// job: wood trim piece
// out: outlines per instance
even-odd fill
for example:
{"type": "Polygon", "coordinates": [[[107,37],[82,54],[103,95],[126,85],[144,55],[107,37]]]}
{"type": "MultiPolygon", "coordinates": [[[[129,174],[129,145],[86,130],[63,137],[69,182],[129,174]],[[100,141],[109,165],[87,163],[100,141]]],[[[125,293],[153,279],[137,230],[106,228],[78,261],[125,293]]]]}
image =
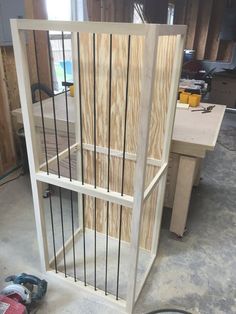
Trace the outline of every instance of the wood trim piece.
{"type": "MultiPolygon", "coordinates": [[[[118,23],[107,22],[103,23],[97,22],[84,22],[58,21],[40,20],[20,19],[16,20],[19,30],[40,30],[44,31],[49,30],[61,31],[62,27],[64,31],[73,32],[86,32],[108,34],[120,34],[141,35],[145,35],[147,28],[147,24],[145,24],[118,23]]],[[[184,34],[186,29],[185,25],[167,25],[157,24],[160,29],[160,36],[171,35],[184,34]]],[[[149,25],[155,26],[155,24],[148,24],[149,25]]]]}
{"type": "Polygon", "coordinates": [[[126,303],[125,300],[121,299],[117,301],[114,297],[114,296],[109,294],[105,296],[104,291],[98,288],[95,291],[94,287],[88,284],[85,286],[83,282],[79,280],[78,279],[75,283],[74,278],[68,276],[66,279],[65,276],[62,272],[59,272],[55,273],[55,270],[51,269],[46,272],[50,275],[54,276],[56,278],[60,277],[60,279],[64,281],[65,284],[69,284],[74,286],[75,288],[79,288],[84,292],[90,293],[90,294],[98,297],[105,298],[109,305],[115,309],[121,311],[118,313],[126,313],[125,310],[126,303]]]}
{"type": "Polygon", "coordinates": [[[70,181],[70,179],[62,176],[59,179],[58,176],[54,174],[50,174],[48,175],[44,172],[39,171],[35,175],[36,180],[46,183],[58,186],[62,188],[74,191],[80,193],[99,198],[106,201],[111,201],[109,202],[117,204],[130,208],[134,207],[133,206],[133,197],[124,194],[122,197],[120,193],[113,191],[107,192],[107,189],[98,187],[94,189],[94,185],[86,184],[87,183],[82,184],[82,182],[75,180],[77,181],[70,181]]]}
{"type": "MultiPolygon", "coordinates": [[[[51,166],[57,162],[57,156],[53,156],[52,158],[48,159],[47,163],[46,162],[42,163],[39,167],[40,170],[44,170],[42,169],[45,168],[47,164],[51,166]]],[[[64,150],[58,154],[59,160],[62,160],[68,157],[69,151],[67,147],[65,150],[64,150]]],[[[70,152],[72,153],[78,149],[78,146],[76,142],[75,144],[73,144],[70,148],[70,152]]]]}
{"type": "Polygon", "coordinates": [[[137,161],[136,164],[134,180],[134,200],[131,227],[130,267],[127,294],[127,310],[130,314],[133,309],[135,301],[136,290],[137,270],[139,251],[140,228],[145,185],[146,163],[148,147],[149,131],[149,127],[151,115],[152,101],[156,64],[157,46],[158,26],[148,25],[148,31],[145,39],[144,62],[144,67],[142,81],[141,99],[140,116],[140,120],[138,136],[137,161]]]}
{"type": "Polygon", "coordinates": [[[145,284],[149,273],[156,259],[156,255],[152,255],[151,261],[150,261],[148,266],[144,274],[143,273],[143,277],[141,283],[140,283],[136,293],[135,299],[135,303],[137,301],[145,284]]]}
{"type": "MultiPolygon", "coordinates": [[[[73,244],[73,236],[71,235],[67,241],[65,243],[64,247],[62,246],[56,253],[55,257],[53,257],[49,262],[49,266],[52,267],[54,266],[55,258],[56,258],[57,263],[58,263],[62,260],[64,252],[64,249],[66,253],[67,252],[72,248],[73,244]]],[[[74,233],[74,241],[77,241],[79,237],[82,230],[81,228],[77,228],[74,233]]]]}
{"type": "MultiPolygon", "coordinates": [[[[162,161],[157,159],[151,158],[147,158],[147,164],[150,165],[154,166],[159,167],[162,165],[162,161]]],[[[122,158],[123,157],[123,153],[124,152],[112,149],[110,151],[110,155],[114,157],[122,158]]],[[[99,153],[107,155],[109,150],[105,147],[100,146],[96,146],[96,150],[98,154],[99,153]]],[[[125,159],[136,162],[137,156],[138,155],[131,153],[125,153],[125,159]]],[[[60,160],[62,160],[68,157],[68,148],[66,148],[66,149],[59,153],[58,155],[60,160]]],[[[80,151],[80,146],[78,143],[74,143],[76,144],[71,145],[70,150],[71,154],[72,153],[76,151],[80,151]]],[[[83,145],[83,149],[86,150],[90,151],[94,151],[94,145],[84,143],[83,145]]],[[[57,156],[54,156],[48,160],[48,165],[52,165],[51,166],[57,162],[57,156]]],[[[46,167],[46,161],[39,166],[40,171],[41,170],[46,167]]]]}
{"type": "Polygon", "coordinates": [[[71,32],[84,32],[89,33],[87,32],[95,33],[100,34],[98,33],[107,34],[120,34],[141,35],[145,35],[147,26],[143,24],[118,23],[104,22],[105,23],[95,22],[89,22],[57,21],[41,20],[19,19],[15,19],[19,30],[39,30],[46,31],[48,30],[61,31],[62,28],[66,33],[66,31],[71,32]]]}
{"type": "Polygon", "coordinates": [[[155,176],[149,185],[146,189],[144,193],[144,201],[148,198],[153,191],[159,183],[164,173],[165,174],[167,172],[168,168],[168,164],[166,163],[164,163],[155,176]]]}

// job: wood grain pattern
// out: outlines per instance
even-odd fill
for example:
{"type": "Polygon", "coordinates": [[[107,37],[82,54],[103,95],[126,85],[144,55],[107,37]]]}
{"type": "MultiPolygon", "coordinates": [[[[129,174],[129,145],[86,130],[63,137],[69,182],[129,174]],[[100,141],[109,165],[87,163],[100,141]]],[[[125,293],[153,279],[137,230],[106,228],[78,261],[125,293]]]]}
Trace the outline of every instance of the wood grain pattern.
{"type": "Polygon", "coordinates": [[[188,26],[187,31],[186,41],[186,45],[185,45],[187,49],[193,49],[195,35],[196,33],[196,29],[198,13],[199,5],[199,0],[193,0],[188,2],[188,6],[186,16],[185,24],[189,25],[188,26]]]}
{"type": "Polygon", "coordinates": [[[199,60],[203,60],[204,58],[207,40],[210,24],[211,14],[212,10],[213,0],[203,1],[205,0],[200,0],[199,9],[199,11],[197,23],[197,30],[195,35],[194,44],[194,48],[196,51],[196,58],[199,60]]]}
{"type": "MultiPolygon", "coordinates": [[[[176,42],[176,36],[160,36],[158,45],[155,84],[153,99],[148,152],[148,158],[161,159],[166,117],[168,106],[169,93],[176,42]]],[[[116,150],[123,151],[124,118],[125,108],[126,82],[128,36],[113,35],[112,40],[112,89],[111,96],[112,100],[111,109],[111,148],[116,150]]],[[[137,154],[137,132],[141,117],[139,113],[141,82],[144,42],[144,38],[140,36],[131,36],[131,42],[129,84],[126,147],[126,153],[137,154]]],[[[97,146],[107,147],[108,137],[109,56],[109,46],[110,42],[109,35],[99,33],[96,37],[96,112],[98,118],[96,122],[97,146]]],[[[83,143],[94,145],[93,96],[93,43],[92,34],[80,33],[80,49],[82,110],[83,132],[83,143]]],[[[154,219],[154,213],[157,194],[156,189],[147,200],[144,211],[144,225],[140,245],[145,248],[150,249],[151,245],[152,223],[154,219]]],[[[110,190],[121,192],[122,158],[112,156],[110,160],[110,190]]],[[[106,189],[108,180],[107,166],[108,160],[107,155],[97,152],[96,156],[97,170],[97,185],[106,189]]],[[[133,195],[133,180],[136,161],[125,160],[124,194],[133,195]]],[[[94,184],[94,169],[93,165],[94,153],[84,149],[84,163],[85,183],[94,184]]],[[[110,211],[109,234],[113,237],[118,237],[119,206],[115,204],[110,204],[110,211]]],[[[106,224],[106,201],[97,200],[97,230],[104,233],[106,224]]],[[[132,211],[124,207],[123,214],[122,239],[126,241],[130,241],[130,226],[132,211]]],[[[86,196],[86,226],[94,229],[94,201],[92,197],[86,196]]],[[[54,131],[47,130],[47,146],[49,159],[55,153],[55,138],[54,131]]],[[[146,189],[158,171],[160,167],[147,164],[145,188],[146,189]]],[[[61,133],[59,139],[59,152],[68,147],[66,134],[61,133]]],[[[68,178],[68,158],[60,162],[64,175],[68,178]]],[[[75,154],[71,154],[74,179],[76,172],[76,165],[75,154]]],[[[75,136],[71,134],[71,144],[75,143],[75,136]]],[[[51,169],[56,172],[56,164],[51,169]]]]}
{"type": "Polygon", "coordinates": [[[224,10],[226,6],[226,0],[214,0],[213,2],[211,20],[210,22],[209,35],[207,39],[206,51],[205,58],[210,60],[212,61],[216,61],[220,42],[219,35],[221,24],[223,17],[224,10]]]}
{"type": "MultiPolygon", "coordinates": [[[[36,39],[37,50],[37,54],[39,63],[39,74],[40,82],[44,84],[50,88],[50,76],[48,60],[48,49],[47,36],[45,32],[37,31],[35,35],[36,39]]],[[[47,19],[46,0],[37,0],[39,1],[31,0],[24,0],[25,10],[25,17],[29,19],[47,19]]],[[[33,33],[32,32],[28,32],[27,50],[29,62],[29,69],[31,85],[38,82],[37,72],[36,68],[33,33]]],[[[45,98],[44,94],[41,96],[45,98]]]]}
{"type": "Polygon", "coordinates": [[[0,117],[0,169],[0,175],[4,174],[8,171],[15,166],[16,160],[15,150],[13,136],[11,118],[10,113],[10,109],[7,90],[6,81],[3,62],[2,53],[2,48],[0,48],[0,108],[1,112],[0,117]]]}

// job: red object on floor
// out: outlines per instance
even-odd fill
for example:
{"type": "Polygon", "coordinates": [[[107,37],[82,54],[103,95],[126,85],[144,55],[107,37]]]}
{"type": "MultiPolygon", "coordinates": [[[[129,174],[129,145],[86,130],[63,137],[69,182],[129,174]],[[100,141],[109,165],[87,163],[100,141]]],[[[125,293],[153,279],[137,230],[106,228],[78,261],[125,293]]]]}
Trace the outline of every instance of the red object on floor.
{"type": "Polygon", "coordinates": [[[19,303],[16,301],[15,300],[3,295],[0,295],[0,313],[7,314],[27,314],[27,312],[26,308],[23,304],[19,303]]]}

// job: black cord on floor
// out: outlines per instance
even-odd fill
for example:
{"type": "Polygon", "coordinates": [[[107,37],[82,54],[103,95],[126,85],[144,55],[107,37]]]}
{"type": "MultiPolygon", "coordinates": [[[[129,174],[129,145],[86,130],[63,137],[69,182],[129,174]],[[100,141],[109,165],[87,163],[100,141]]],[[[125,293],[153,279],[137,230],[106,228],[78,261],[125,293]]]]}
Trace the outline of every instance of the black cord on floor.
{"type": "Polygon", "coordinates": [[[156,310],[145,314],[150,314],[163,313],[170,312],[182,314],[193,314],[184,310],[174,309],[158,309],[160,310],[156,310]]]}
{"type": "Polygon", "coordinates": [[[20,173],[20,174],[13,178],[1,184],[0,183],[0,187],[1,187],[8,183],[17,179],[24,174],[20,173]]]}

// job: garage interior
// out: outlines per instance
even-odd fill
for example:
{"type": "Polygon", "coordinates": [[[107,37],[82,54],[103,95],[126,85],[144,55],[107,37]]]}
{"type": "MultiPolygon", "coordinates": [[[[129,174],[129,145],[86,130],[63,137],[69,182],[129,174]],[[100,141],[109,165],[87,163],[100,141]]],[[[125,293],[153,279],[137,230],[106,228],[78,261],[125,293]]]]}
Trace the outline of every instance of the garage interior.
{"type": "MultiPolygon", "coordinates": [[[[82,194],[68,185],[47,179],[41,174],[43,185],[38,189],[45,212],[45,236],[52,268],[77,281],[84,281],[84,265],[79,260],[79,247],[85,245],[87,254],[86,267],[88,284],[94,288],[94,263],[98,262],[95,279],[99,292],[88,293],[65,278],[61,279],[45,271],[42,265],[42,253],[39,248],[39,220],[35,219],[35,199],[32,195],[32,162],[27,156],[26,142],[29,150],[29,139],[26,120],[21,104],[23,94],[19,77],[19,59],[10,26],[10,19],[35,20],[54,20],[60,25],[64,21],[129,23],[138,25],[165,24],[173,29],[179,25],[186,25],[186,34],[181,59],[172,69],[167,62],[171,56],[170,40],[164,51],[159,68],[172,77],[179,65],[180,74],[177,78],[173,123],[164,132],[172,134],[166,167],[166,181],[163,190],[163,213],[159,218],[161,226],[157,247],[157,253],[136,303],[131,313],[158,313],[162,310],[168,313],[236,313],[236,260],[235,256],[236,194],[236,114],[236,0],[173,0],[169,1],[159,0],[122,1],[114,0],[70,0],[59,2],[52,0],[2,1],[0,3],[0,109],[0,278],[0,309],[6,312],[4,294],[10,283],[5,281],[6,277],[23,273],[31,274],[47,281],[47,291],[43,298],[33,304],[18,301],[31,313],[129,313],[127,309],[122,310],[106,302],[106,289],[103,285],[103,274],[108,261],[108,294],[116,296],[116,300],[125,299],[129,291],[126,286],[131,284],[128,279],[129,244],[132,239],[132,213],[114,214],[115,207],[110,206],[110,231],[106,232],[105,206],[95,218],[95,231],[109,237],[109,248],[119,246],[106,260],[106,238],[98,238],[94,254],[94,218],[90,200],[86,204],[86,230],[81,231],[87,243],[81,241],[75,251],[74,241],[78,234],[73,231],[80,226],[80,214],[76,211],[82,194]],[[71,243],[63,263],[63,249],[70,238],[71,243]],[[105,293],[105,297],[100,295],[100,289],[105,293]],[[120,285],[117,297],[117,281],[120,285]],[[72,231],[71,237],[71,220],[73,216],[72,231]],[[117,225],[111,230],[114,221],[117,225]]],[[[66,106],[72,107],[78,96],[71,39],[68,33],[49,31],[47,36],[37,28],[32,34],[28,31],[25,42],[32,102],[35,123],[40,134],[41,158],[44,166],[39,169],[46,174],[47,162],[52,162],[50,172],[58,174],[59,157],[68,156],[60,162],[60,171],[66,182],[75,180],[79,162],[73,154],[72,145],[80,153],[83,149],[78,147],[77,138],[69,132],[66,118],[57,116],[57,136],[52,123],[51,130],[46,121],[53,121],[53,107],[48,106],[54,101],[59,111],[66,106]],[[46,134],[42,121],[41,103],[44,107],[46,134]],[[55,137],[59,143],[55,147],[55,137]]],[[[146,272],[146,250],[150,250],[153,239],[150,235],[155,229],[156,216],[141,206],[142,224],[146,226],[137,230],[139,258],[136,276],[146,272]]],[[[121,196],[114,196],[117,202],[122,202],[123,191],[129,196],[128,191],[139,187],[139,183],[135,184],[134,173],[127,158],[139,163],[132,150],[123,149],[122,132],[120,154],[127,167],[117,166],[129,178],[121,188],[121,196]]],[[[132,71],[141,64],[142,46],[132,56],[132,47],[136,46],[131,42],[129,100],[137,97],[132,88],[140,79],[132,71]]],[[[160,98],[158,105],[162,108],[173,90],[165,87],[165,77],[160,76],[156,88],[152,91],[153,103],[160,98]]],[[[106,56],[102,52],[97,58],[104,58],[106,66],[100,67],[96,75],[97,83],[104,72],[109,78],[109,64],[112,60],[111,53],[106,56]]],[[[84,112],[85,129],[94,137],[94,122],[99,120],[84,112]]],[[[127,142],[130,148],[129,136],[137,125],[130,123],[136,112],[128,106],[127,142]]],[[[109,101],[109,84],[102,88],[98,86],[96,90],[99,95],[97,102],[109,101]]],[[[86,139],[84,149],[103,154],[101,144],[86,139]]],[[[92,44],[86,48],[86,37],[81,35],[80,54],[86,61],[86,51],[92,51],[92,44]]],[[[155,133],[162,116],[154,111],[149,114],[156,122],[149,122],[155,133]]],[[[86,157],[85,168],[93,185],[93,161],[86,157]]],[[[111,85],[121,93],[125,103],[125,88],[114,82],[115,68],[110,75],[113,79],[111,85]]],[[[91,87],[91,109],[95,87],[84,84],[84,96],[91,87]]],[[[108,130],[115,130],[119,112],[112,112],[116,118],[108,130]]],[[[98,186],[107,180],[98,171],[98,186]]],[[[108,47],[108,41],[99,46],[99,36],[95,35],[99,49],[108,47]]],[[[111,154],[117,154],[119,148],[111,146],[111,154]]],[[[124,68],[122,74],[117,74],[117,81],[126,75],[124,68]]],[[[114,34],[113,47],[120,48],[114,34]]],[[[150,156],[146,151],[146,162],[154,162],[150,156]]],[[[97,167],[108,167],[100,159],[97,167]]],[[[71,113],[70,127],[76,124],[71,113]]],[[[85,75],[86,68],[85,64],[81,71],[85,75]]],[[[155,145],[164,140],[159,138],[155,145]]],[[[128,49],[129,43],[122,46],[128,49]]],[[[160,151],[166,151],[163,145],[160,151]]]]}

